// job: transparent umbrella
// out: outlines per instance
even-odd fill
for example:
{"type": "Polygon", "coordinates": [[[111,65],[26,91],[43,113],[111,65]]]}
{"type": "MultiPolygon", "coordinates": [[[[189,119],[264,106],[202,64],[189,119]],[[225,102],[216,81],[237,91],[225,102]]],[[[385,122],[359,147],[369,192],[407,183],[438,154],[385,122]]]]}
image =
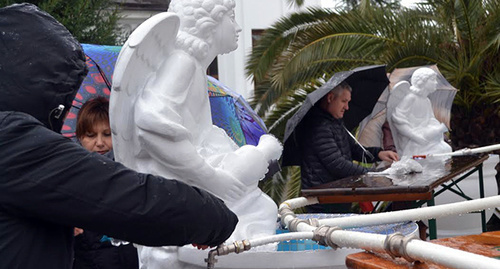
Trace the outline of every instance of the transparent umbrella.
{"type": "Polygon", "coordinates": [[[420,66],[405,68],[396,68],[389,76],[390,84],[381,95],[373,109],[372,113],[368,116],[360,123],[360,127],[358,133],[358,139],[362,145],[369,147],[382,147],[383,141],[382,125],[386,122],[386,106],[390,91],[394,85],[401,81],[411,81],[411,77],[414,71],[419,68],[426,67],[433,69],[437,74],[437,82],[438,82],[436,91],[428,96],[431,102],[434,113],[437,120],[443,123],[450,129],[450,121],[451,109],[454,98],[458,90],[449,83],[440,72],[436,65],[430,65],[428,66],[420,66]]]}

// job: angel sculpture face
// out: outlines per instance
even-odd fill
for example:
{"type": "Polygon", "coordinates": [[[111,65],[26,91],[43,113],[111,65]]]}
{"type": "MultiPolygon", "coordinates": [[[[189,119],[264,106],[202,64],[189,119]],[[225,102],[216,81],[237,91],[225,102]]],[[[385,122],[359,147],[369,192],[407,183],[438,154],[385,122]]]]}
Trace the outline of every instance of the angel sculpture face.
{"type": "Polygon", "coordinates": [[[427,89],[427,94],[428,94],[432,93],[436,91],[437,81],[437,75],[434,71],[434,73],[430,75],[424,85],[425,89],[427,89]]]}
{"type": "Polygon", "coordinates": [[[242,30],[235,20],[234,11],[231,11],[225,14],[224,13],[222,20],[216,29],[214,41],[214,46],[219,48],[219,53],[222,54],[228,53],[232,51],[237,49],[238,45],[237,43],[239,34],[242,30]]]}
{"type": "Polygon", "coordinates": [[[436,91],[437,81],[437,73],[433,70],[429,68],[418,68],[413,74],[411,80],[412,84],[417,92],[422,95],[425,96],[436,91]]]}

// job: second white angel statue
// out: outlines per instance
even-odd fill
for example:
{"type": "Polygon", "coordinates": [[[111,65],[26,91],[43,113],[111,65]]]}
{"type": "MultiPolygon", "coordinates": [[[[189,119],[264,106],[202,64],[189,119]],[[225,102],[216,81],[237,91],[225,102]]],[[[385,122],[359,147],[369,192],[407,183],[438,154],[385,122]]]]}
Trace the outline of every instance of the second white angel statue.
{"type": "MultiPolygon", "coordinates": [[[[172,0],[168,11],[152,17],[139,26],[131,35],[121,51],[115,67],[110,105],[110,114],[116,160],[135,170],[177,179],[204,189],[221,198],[239,216],[239,223],[229,241],[252,238],[274,234],[276,229],[277,205],[256,186],[268,170],[268,163],[281,157],[282,146],[276,138],[270,135],[263,135],[257,146],[247,145],[239,148],[223,130],[213,125],[207,88],[206,70],[217,55],[231,52],[237,48],[238,35],[241,30],[234,18],[234,0],[172,0]]],[[[151,248],[139,246],[139,252],[142,268],[184,268],[183,264],[176,260],[176,247],[151,248]]]]}
{"type": "Polygon", "coordinates": [[[451,153],[451,146],[444,141],[444,133],[448,131],[446,125],[438,121],[435,116],[428,95],[436,91],[437,79],[436,81],[437,73],[433,70],[426,67],[417,69],[412,75],[411,80],[411,85],[406,81],[402,81],[396,84],[390,94],[387,105],[387,117],[398,153],[402,158],[410,158],[415,155],[426,155],[440,153],[451,153]]]}

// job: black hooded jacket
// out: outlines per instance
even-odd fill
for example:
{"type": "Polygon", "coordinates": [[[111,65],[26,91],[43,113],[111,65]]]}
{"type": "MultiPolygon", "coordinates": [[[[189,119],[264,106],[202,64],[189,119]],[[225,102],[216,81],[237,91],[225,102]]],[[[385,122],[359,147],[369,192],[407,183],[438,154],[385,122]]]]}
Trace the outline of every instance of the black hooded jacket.
{"type": "Polygon", "coordinates": [[[309,111],[304,120],[306,125],[302,137],[301,145],[302,159],[301,170],[302,190],[350,176],[363,174],[368,172],[368,169],[352,162],[352,160],[362,161],[364,156],[369,162],[380,161],[378,154],[382,148],[366,148],[376,159],[370,159],[359,145],[350,136],[344,127],[342,119],[336,119],[327,112],[324,111],[316,105],[309,111]]]}
{"type": "Polygon", "coordinates": [[[149,246],[178,245],[194,243],[214,246],[223,242],[229,237],[236,225],[238,219],[220,200],[204,191],[177,181],[133,171],[96,153],[91,153],[59,134],[65,113],[69,108],[79,86],[87,72],[83,52],[79,44],[66,29],[48,14],[29,4],[20,4],[0,9],[0,268],[60,268],[69,269],[72,264],[73,227],[79,227],[131,242],[149,246]]]}

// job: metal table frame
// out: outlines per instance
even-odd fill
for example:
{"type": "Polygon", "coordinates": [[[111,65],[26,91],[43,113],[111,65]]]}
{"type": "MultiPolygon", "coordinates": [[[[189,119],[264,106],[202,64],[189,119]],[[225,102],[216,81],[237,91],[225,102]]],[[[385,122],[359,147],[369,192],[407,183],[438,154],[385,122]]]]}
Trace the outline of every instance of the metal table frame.
{"type": "MultiPolygon", "coordinates": [[[[478,172],[479,186],[479,190],[480,198],[484,198],[484,187],[483,172],[482,168],[484,164],[482,162],[473,168],[468,172],[462,176],[456,179],[451,179],[452,183],[448,184],[442,183],[441,186],[443,188],[438,191],[432,191],[431,199],[418,201],[415,203],[415,207],[419,207],[426,203],[427,203],[427,206],[434,206],[435,202],[434,198],[445,191],[450,191],[454,193],[467,200],[472,200],[474,199],[464,193],[464,192],[458,185],[461,181],[477,171],[478,172]]],[[[429,239],[437,239],[437,227],[435,219],[429,219],[429,239]]],[[[482,232],[486,232],[486,217],[485,210],[480,211],[481,217],[482,232]]],[[[474,213],[473,211],[469,213],[474,213]]]]}

